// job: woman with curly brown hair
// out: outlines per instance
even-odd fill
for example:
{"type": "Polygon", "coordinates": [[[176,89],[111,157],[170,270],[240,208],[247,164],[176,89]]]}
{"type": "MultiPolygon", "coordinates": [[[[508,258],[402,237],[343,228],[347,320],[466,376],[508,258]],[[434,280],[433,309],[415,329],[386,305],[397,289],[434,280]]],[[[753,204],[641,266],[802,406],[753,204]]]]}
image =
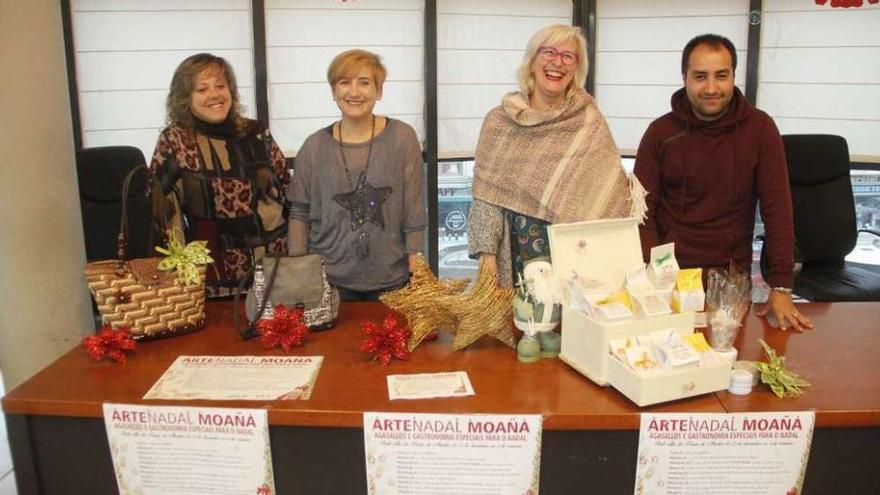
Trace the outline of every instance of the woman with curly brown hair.
{"type": "Polygon", "coordinates": [[[209,270],[208,295],[226,295],[246,276],[254,260],[267,252],[282,252],[286,251],[287,208],[283,192],[288,179],[284,157],[268,130],[262,123],[242,117],[236,80],[232,67],[223,58],[202,52],[187,58],[175,69],[166,103],[168,127],[161,132],[151,163],[165,194],[173,193],[181,207],[186,240],[206,239],[215,261],[216,271],[209,270]]]}

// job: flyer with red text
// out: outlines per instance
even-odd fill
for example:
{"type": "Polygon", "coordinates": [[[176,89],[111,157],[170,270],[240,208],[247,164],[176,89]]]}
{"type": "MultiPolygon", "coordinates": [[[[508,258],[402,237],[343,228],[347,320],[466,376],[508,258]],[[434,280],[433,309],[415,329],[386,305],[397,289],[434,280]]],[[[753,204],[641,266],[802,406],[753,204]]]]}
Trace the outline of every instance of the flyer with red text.
{"type": "Polygon", "coordinates": [[[309,400],[323,360],[323,356],[179,356],[146,393],[143,399],[161,399],[184,400],[200,399],[213,400],[309,400]]]}
{"type": "Polygon", "coordinates": [[[537,495],[539,486],[542,419],[540,415],[460,415],[364,412],[364,429],[368,493],[372,495],[429,495],[463,493],[475,495],[537,495]]]}
{"type": "Polygon", "coordinates": [[[119,491],[123,495],[211,494],[216,495],[275,495],[275,489],[268,430],[267,411],[263,409],[201,408],[165,406],[148,406],[104,403],[103,407],[105,425],[119,491]]]}
{"type": "Polygon", "coordinates": [[[739,494],[797,495],[801,493],[813,434],[815,416],[813,412],[758,412],[727,414],[700,413],[662,414],[642,414],[634,494],[640,495],[655,495],[697,494],[706,495],[739,494]]]}

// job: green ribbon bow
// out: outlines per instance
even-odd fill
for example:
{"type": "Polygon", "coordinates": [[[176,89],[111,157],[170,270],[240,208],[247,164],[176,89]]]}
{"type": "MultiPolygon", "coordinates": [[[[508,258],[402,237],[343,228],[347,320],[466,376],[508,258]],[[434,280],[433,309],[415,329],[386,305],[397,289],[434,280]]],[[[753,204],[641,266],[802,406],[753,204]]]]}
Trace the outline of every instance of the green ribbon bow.
{"type": "Polygon", "coordinates": [[[769,386],[775,395],[780,398],[789,397],[797,397],[803,395],[805,392],[804,388],[811,384],[795,373],[787,369],[785,362],[785,357],[781,357],[776,354],[775,350],[768,345],[763,339],[759,340],[763,348],[769,362],[754,362],[753,365],[761,374],[761,381],[769,386]]]}
{"type": "Polygon", "coordinates": [[[209,255],[210,251],[207,247],[207,241],[192,241],[184,246],[184,236],[180,229],[176,228],[167,230],[168,241],[167,248],[155,247],[156,251],[166,256],[158,265],[158,269],[164,271],[176,270],[178,279],[187,286],[199,283],[200,279],[198,265],[210,264],[214,261],[209,255]]]}

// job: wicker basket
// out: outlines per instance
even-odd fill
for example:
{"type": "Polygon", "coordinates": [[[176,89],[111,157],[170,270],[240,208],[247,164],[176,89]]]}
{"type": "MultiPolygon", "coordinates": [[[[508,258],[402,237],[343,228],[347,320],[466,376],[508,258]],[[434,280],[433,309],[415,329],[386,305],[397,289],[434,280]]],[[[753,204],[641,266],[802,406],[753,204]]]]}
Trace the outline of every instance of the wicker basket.
{"type": "Polygon", "coordinates": [[[122,199],[123,203],[118,242],[118,259],[91,262],[86,264],[85,277],[102,319],[113,328],[128,327],[134,340],[144,340],[171,336],[200,330],[204,324],[206,266],[199,266],[199,280],[196,284],[187,285],[180,281],[175,273],[157,270],[161,257],[126,259],[127,215],[126,201],[132,177],[140,169],[150,172],[145,165],[141,165],[129,172],[124,181],[122,199]]]}
{"type": "Polygon", "coordinates": [[[192,332],[200,329],[204,326],[205,282],[206,271],[204,266],[199,268],[200,282],[189,286],[182,284],[173,273],[157,271],[157,266],[161,258],[132,259],[121,263],[117,260],[101,261],[87,264],[85,271],[86,280],[103,320],[114,328],[125,326],[129,328],[135,340],[145,340],[192,332]]]}

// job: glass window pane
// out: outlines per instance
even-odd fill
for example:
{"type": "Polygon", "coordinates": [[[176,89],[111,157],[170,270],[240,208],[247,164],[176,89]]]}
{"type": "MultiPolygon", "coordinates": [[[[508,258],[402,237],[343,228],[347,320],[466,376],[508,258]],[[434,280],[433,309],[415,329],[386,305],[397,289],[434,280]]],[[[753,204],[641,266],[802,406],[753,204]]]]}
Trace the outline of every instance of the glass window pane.
{"type": "Polygon", "coordinates": [[[468,257],[467,246],[467,223],[471,202],[471,183],[473,176],[473,160],[442,162],[438,165],[438,230],[439,256],[439,277],[472,278],[476,272],[477,262],[468,257]]]}
{"type": "MultiPolygon", "coordinates": [[[[852,170],[851,177],[855,203],[857,228],[880,231],[880,171],[870,170],[852,170]]],[[[846,257],[846,261],[873,265],[880,265],[880,237],[867,233],[859,233],[855,249],[846,257]]]]}

